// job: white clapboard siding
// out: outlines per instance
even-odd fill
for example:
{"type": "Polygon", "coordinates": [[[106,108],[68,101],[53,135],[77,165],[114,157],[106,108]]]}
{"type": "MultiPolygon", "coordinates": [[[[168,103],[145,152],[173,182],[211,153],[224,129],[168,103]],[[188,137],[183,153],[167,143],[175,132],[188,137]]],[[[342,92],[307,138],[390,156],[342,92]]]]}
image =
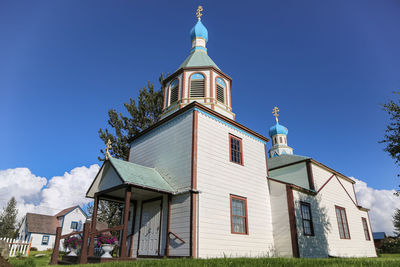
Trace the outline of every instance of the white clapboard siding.
{"type": "Polygon", "coordinates": [[[264,143],[249,136],[233,128],[202,113],[199,113],[198,126],[197,165],[197,187],[200,192],[198,199],[198,256],[203,258],[212,257],[266,256],[272,254],[273,243],[270,201],[266,176],[266,164],[264,143]],[[230,216],[230,194],[246,197],[247,201],[249,231],[249,235],[232,234],[230,216]],[[244,166],[230,162],[229,147],[229,133],[242,138],[243,156],[244,166]]]}
{"type": "Polygon", "coordinates": [[[272,217],[273,233],[275,248],[275,256],[282,257],[289,257],[293,256],[291,236],[290,232],[289,215],[288,211],[287,200],[286,185],[281,183],[270,180],[269,185],[271,203],[272,217]]]}
{"type": "Polygon", "coordinates": [[[0,241],[1,240],[5,241],[8,244],[9,248],[9,257],[24,256],[29,256],[32,241],[32,237],[29,237],[24,240],[22,239],[16,239],[0,237],[0,241]]]}
{"type": "Polygon", "coordinates": [[[190,202],[190,193],[181,194],[181,195],[172,196],[171,203],[171,207],[170,216],[171,214],[170,223],[170,231],[175,234],[180,238],[185,241],[185,244],[171,234],[170,236],[169,249],[170,256],[190,256],[190,202]]]}
{"type": "Polygon", "coordinates": [[[192,120],[192,119],[192,112],[187,112],[162,125],[136,140],[131,145],[129,161],[149,167],[155,167],[168,182],[177,190],[190,188],[191,181],[190,177],[191,169],[192,120]]]}
{"type": "MultiPolygon", "coordinates": [[[[299,241],[302,245],[299,244],[300,255],[309,256],[317,256],[316,247],[319,246],[319,249],[326,241],[329,256],[342,257],[375,257],[376,255],[374,244],[371,236],[371,241],[366,241],[361,218],[365,217],[368,223],[370,236],[372,235],[372,230],[369,224],[367,212],[359,210],[344,190],[336,178],[334,178],[320,191],[316,198],[294,190],[294,198],[296,210],[297,226],[299,241]],[[313,220],[316,232],[314,237],[310,237],[302,238],[302,230],[300,210],[300,201],[310,202],[312,210],[313,220]],[[335,210],[335,205],[340,206],[346,209],[346,213],[351,239],[340,239],[337,220],[335,210]],[[324,227],[325,237],[321,237],[324,227]],[[314,240],[319,238],[318,242],[314,240]]],[[[313,166],[313,173],[315,181],[321,180],[327,176],[324,170],[317,166],[313,166]],[[321,173],[324,177],[318,177],[321,173]]],[[[351,183],[343,179],[339,178],[342,184],[351,183]]],[[[320,249],[318,253],[322,253],[320,249]]]]}

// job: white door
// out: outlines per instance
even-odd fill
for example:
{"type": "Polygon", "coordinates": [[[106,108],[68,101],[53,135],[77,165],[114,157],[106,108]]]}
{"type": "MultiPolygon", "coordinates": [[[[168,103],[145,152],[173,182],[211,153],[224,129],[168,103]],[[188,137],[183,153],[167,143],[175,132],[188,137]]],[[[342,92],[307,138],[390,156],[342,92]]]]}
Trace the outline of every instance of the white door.
{"type": "Polygon", "coordinates": [[[141,227],[140,232],[139,251],[139,255],[146,255],[157,256],[159,249],[160,226],[161,206],[161,200],[157,200],[155,201],[147,202],[143,204],[142,208],[141,227]]]}

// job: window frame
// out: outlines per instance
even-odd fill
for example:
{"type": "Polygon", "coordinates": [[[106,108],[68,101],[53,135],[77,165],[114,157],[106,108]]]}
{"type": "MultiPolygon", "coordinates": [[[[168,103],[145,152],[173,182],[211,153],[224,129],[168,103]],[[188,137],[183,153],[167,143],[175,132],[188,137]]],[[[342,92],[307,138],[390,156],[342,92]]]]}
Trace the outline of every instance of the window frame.
{"type": "Polygon", "coordinates": [[[168,102],[169,100],[169,105],[171,105],[179,102],[180,85],[180,81],[179,78],[174,79],[169,85],[169,87],[168,94],[169,92],[169,97],[168,102]],[[177,90],[177,100],[173,102],[171,101],[172,93],[172,89],[176,87],[172,85],[176,80],[177,82],[177,86],[176,84],[177,90]]]}
{"type": "Polygon", "coordinates": [[[349,225],[348,223],[346,209],[343,207],[335,205],[335,212],[337,219],[339,234],[340,239],[345,239],[350,240],[351,238],[350,230],[349,229],[349,225]],[[348,235],[348,237],[346,237],[346,232],[344,228],[343,220],[342,215],[342,209],[344,212],[346,222],[346,226],[348,235]],[[341,237],[340,233],[341,225],[342,227],[344,237],[341,237]],[[337,210],[339,210],[340,218],[341,221],[339,223],[339,218],[337,215],[337,210]]]}
{"type": "Polygon", "coordinates": [[[230,162],[240,165],[244,166],[243,148],[243,142],[242,138],[236,136],[232,134],[229,134],[229,158],[230,162]],[[239,141],[240,145],[240,152],[239,150],[240,156],[240,162],[237,162],[233,161],[232,152],[232,139],[239,141]]]}
{"type": "Polygon", "coordinates": [[[78,230],[79,223],[76,221],[72,221],[70,227],[70,229],[74,230],[78,230]],[[76,224],[76,228],[73,228],[72,226],[75,222],[76,224]]]}
{"type": "Polygon", "coordinates": [[[207,87],[206,89],[207,83],[206,85],[207,77],[204,72],[192,72],[189,77],[188,94],[189,99],[195,99],[202,98],[206,97],[207,87]],[[193,97],[192,94],[192,80],[203,80],[204,84],[203,85],[203,96],[199,97],[193,97]],[[203,76],[203,79],[193,79],[193,76],[197,74],[199,74],[203,76]]]}
{"type": "Polygon", "coordinates": [[[300,202],[300,211],[302,219],[303,233],[306,236],[313,236],[315,235],[314,231],[312,215],[311,204],[307,202],[301,201],[300,202]],[[304,219],[303,214],[302,206],[306,206],[308,208],[310,216],[310,219],[304,219]],[[310,223],[311,234],[306,233],[304,223],[304,221],[309,221],[310,223]]]}
{"type": "Polygon", "coordinates": [[[49,244],[50,236],[48,235],[43,235],[42,238],[41,245],[48,245],[49,244]],[[44,242],[44,239],[47,238],[47,242],[44,242]]]}
{"type": "Polygon", "coordinates": [[[219,76],[215,77],[215,97],[216,101],[225,105],[227,105],[227,101],[226,97],[227,93],[227,88],[225,80],[222,77],[219,76]],[[218,100],[218,86],[219,84],[222,87],[223,91],[223,95],[224,101],[222,102],[218,100]],[[222,85],[218,83],[218,79],[221,79],[224,84],[225,85],[222,85]]]}
{"type": "Polygon", "coordinates": [[[248,217],[247,202],[247,198],[245,197],[240,196],[232,194],[230,194],[230,212],[231,230],[231,234],[249,235],[248,224],[248,217]],[[233,211],[232,206],[233,199],[244,201],[245,216],[243,216],[233,215],[233,211]],[[234,231],[233,218],[234,216],[237,217],[245,218],[245,232],[236,232],[234,231]]]}
{"type": "Polygon", "coordinates": [[[371,241],[371,238],[368,225],[367,219],[365,217],[361,217],[362,221],[363,228],[366,241],[371,241]]]}

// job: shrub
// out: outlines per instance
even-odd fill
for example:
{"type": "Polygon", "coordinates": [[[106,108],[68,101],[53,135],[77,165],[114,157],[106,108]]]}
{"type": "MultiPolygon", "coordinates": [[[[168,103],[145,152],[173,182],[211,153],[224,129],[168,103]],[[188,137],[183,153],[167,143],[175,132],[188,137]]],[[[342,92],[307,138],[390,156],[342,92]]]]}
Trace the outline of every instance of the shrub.
{"type": "Polygon", "coordinates": [[[400,239],[398,238],[388,238],[384,240],[379,252],[382,253],[400,253],[400,239]]]}
{"type": "Polygon", "coordinates": [[[30,251],[37,251],[39,250],[35,247],[31,247],[30,251]]]}

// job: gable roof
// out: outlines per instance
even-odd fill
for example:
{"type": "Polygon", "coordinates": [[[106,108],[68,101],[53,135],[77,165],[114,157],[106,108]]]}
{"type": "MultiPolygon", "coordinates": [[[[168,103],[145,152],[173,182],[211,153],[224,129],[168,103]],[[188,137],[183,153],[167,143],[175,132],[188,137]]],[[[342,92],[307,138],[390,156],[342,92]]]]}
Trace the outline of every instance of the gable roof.
{"type": "Polygon", "coordinates": [[[268,159],[268,164],[269,170],[270,170],[288,165],[301,162],[311,158],[309,157],[297,155],[284,154],[279,156],[273,157],[268,159]]]}
{"type": "Polygon", "coordinates": [[[151,168],[147,167],[141,165],[118,159],[110,157],[109,161],[114,168],[121,179],[124,183],[128,184],[137,185],[137,186],[160,191],[172,193],[175,191],[173,187],[169,185],[167,181],[161,176],[155,168],[151,168]]]}
{"type": "Polygon", "coordinates": [[[40,214],[28,213],[26,214],[27,230],[27,231],[33,233],[39,233],[55,235],[56,233],[56,229],[59,225],[57,220],[55,216],[44,215],[40,214]]]}
{"type": "Polygon", "coordinates": [[[66,215],[68,213],[76,208],[80,207],[78,206],[72,206],[74,207],[67,208],[61,211],[55,215],[55,217],[59,218],[58,217],[66,215]]]}
{"type": "Polygon", "coordinates": [[[386,236],[385,232],[373,232],[372,235],[373,235],[373,239],[376,240],[381,240],[386,238],[386,236]]]}
{"type": "Polygon", "coordinates": [[[219,68],[218,67],[208,55],[206,52],[196,50],[190,54],[180,66],[178,69],[186,67],[191,67],[208,66],[212,66],[218,69],[219,71],[219,68]]]}

